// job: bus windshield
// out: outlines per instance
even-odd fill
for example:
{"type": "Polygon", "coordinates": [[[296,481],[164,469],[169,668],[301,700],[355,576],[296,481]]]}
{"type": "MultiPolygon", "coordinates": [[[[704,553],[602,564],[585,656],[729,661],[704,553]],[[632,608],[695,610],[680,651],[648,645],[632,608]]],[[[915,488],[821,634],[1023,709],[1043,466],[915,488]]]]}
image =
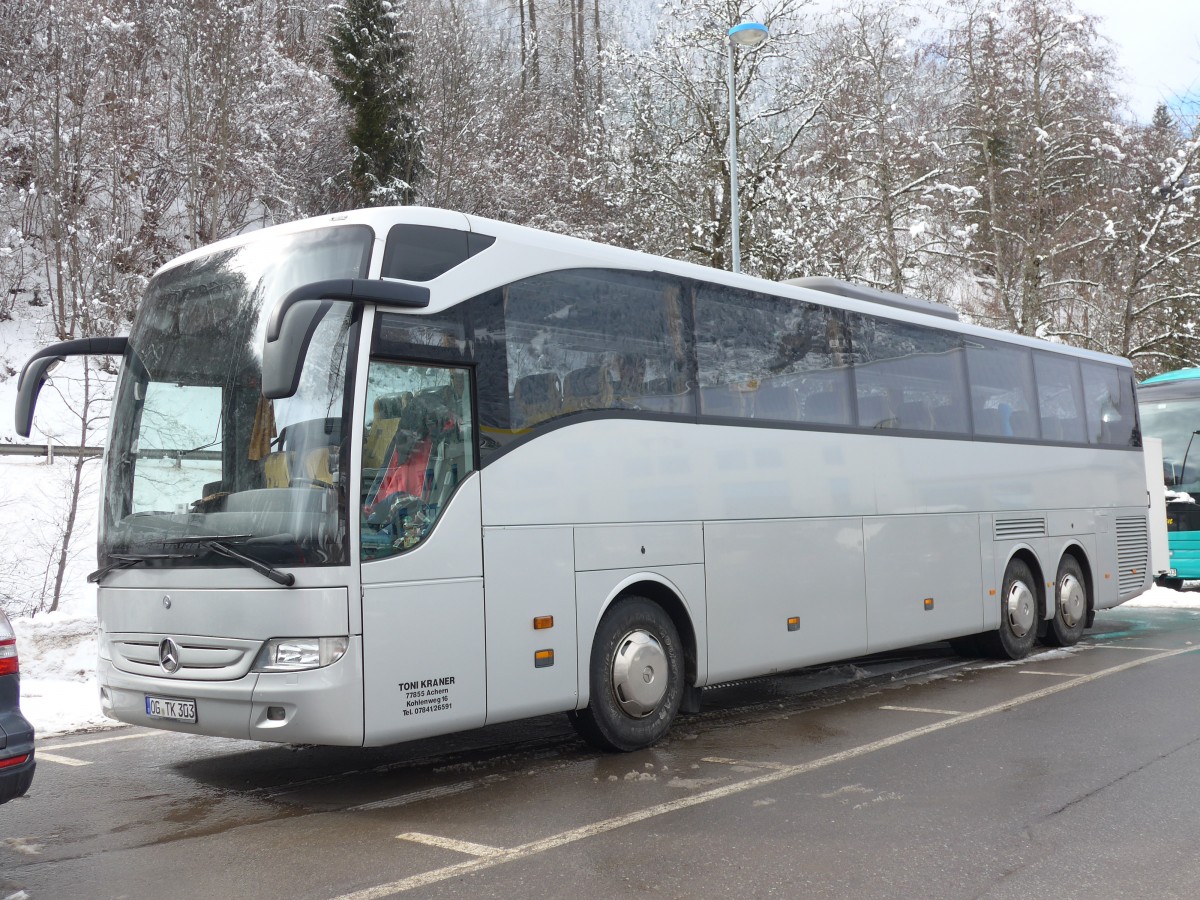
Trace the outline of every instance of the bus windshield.
{"type": "Polygon", "coordinates": [[[100,543],[101,565],[232,565],[228,550],[268,565],[331,565],[347,562],[344,437],[351,389],[350,364],[357,320],[350,304],[334,303],[311,337],[297,393],[285,400],[269,401],[261,393],[261,350],[267,318],[280,296],[305,282],[366,276],[374,233],[365,225],[348,225],[276,237],[217,252],[160,273],[150,284],[131,335],[113,412],[100,543]]]}
{"type": "Polygon", "coordinates": [[[1184,488],[1190,492],[1200,491],[1200,435],[1194,437],[1194,429],[1200,429],[1200,397],[1173,399],[1154,399],[1150,390],[1141,398],[1140,411],[1143,431],[1146,435],[1162,439],[1164,478],[1168,486],[1184,488]]]}

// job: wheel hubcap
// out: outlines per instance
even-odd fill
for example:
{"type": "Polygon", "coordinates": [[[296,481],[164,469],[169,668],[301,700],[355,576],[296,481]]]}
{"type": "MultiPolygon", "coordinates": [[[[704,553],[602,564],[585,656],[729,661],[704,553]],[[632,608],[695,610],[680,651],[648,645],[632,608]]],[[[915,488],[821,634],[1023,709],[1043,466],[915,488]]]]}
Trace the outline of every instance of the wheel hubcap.
{"type": "Polygon", "coordinates": [[[615,696],[625,713],[634,718],[642,718],[654,712],[666,694],[668,683],[667,656],[660,642],[651,634],[642,630],[636,630],[626,635],[618,644],[612,666],[612,684],[615,696]]]}
{"type": "Polygon", "coordinates": [[[1083,619],[1086,611],[1086,592],[1081,582],[1071,574],[1067,574],[1059,584],[1058,605],[1059,615],[1064,624],[1069,627],[1074,627],[1083,619]]]}
{"type": "Polygon", "coordinates": [[[1033,594],[1027,585],[1020,581],[1015,581],[1010,587],[1006,600],[1006,613],[1010,627],[1014,635],[1019,638],[1025,636],[1033,626],[1035,619],[1036,602],[1033,594]]]}

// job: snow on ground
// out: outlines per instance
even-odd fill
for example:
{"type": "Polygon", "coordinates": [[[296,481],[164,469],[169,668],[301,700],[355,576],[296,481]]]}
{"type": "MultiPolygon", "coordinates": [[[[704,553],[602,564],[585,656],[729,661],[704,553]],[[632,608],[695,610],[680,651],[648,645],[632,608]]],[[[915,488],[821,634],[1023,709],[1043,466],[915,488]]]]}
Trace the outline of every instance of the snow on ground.
{"type": "Polygon", "coordinates": [[[75,531],[59,611],[29,615],[51,591],[55,572],[49,561],[57,559],[56,546],[62,532],[63,504],[75,459],[58,455],[51,466],[43,459],[0,455],[0,534],[8,537],[7,548],[0,558],[0,593],[17,634],[21,674],[22,710],[41,736],[88,729],[112,722],[100,714],[95,673],[96,651],[96,588],[86,582],[86,575],[96,567],[96,532],[99,460],[87,461],[75,531]]]}
{"type": "Polygon", "coordinates": [[[1155,586],[1146,593],[1123,604],[1123,607],[1157,607],[1191,609],[1200,609],[1200,582],[1185,582],[1185,591],[1176,591],[1155,586]]]}
{"type": "Polygon", "coordinates": [[[21,671],[21,702],[23,713],[34,724],[39,737],[115,725],[100,712],[96,674],[96,618],[94,613],[85,615],[56,612],[16,621],[21,671]]]}

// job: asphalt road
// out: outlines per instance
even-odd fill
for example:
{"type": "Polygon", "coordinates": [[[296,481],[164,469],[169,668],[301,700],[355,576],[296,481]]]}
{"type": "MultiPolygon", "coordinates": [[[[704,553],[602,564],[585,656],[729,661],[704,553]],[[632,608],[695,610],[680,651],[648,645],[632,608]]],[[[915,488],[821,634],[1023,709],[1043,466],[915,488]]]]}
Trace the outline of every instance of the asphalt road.
{"type": "Polygon", "coordinates": [[[280,747],[127,728],[43,741],[31,796],[0,807],[0,898],[280,896],[289,898],[446,897],[1014,897],[1200,897],[1200,718],[1195,697],[1200,668],[1200,612],[1133,609],[1104,612],[1080,646],[1004,666],[956,657],[946,645],[707,690],[702,714],[679,719],[667,741],[645,752],[611,756],[592,751],[556,716],[381,750],[280,747]]]}

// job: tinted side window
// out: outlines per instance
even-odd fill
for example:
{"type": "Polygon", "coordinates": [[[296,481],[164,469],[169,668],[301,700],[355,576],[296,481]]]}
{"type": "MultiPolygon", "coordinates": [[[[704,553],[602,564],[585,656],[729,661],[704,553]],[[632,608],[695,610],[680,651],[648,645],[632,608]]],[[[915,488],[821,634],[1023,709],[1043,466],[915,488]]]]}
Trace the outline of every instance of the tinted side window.
{"type": "Polygon", "coordinates": [[[695,300],[698,368],[702,414],[776,421],[851,424],[848,330],[840,312],[813,305],[744,291],[708,286],[698,287],[695,300]]]}
{"type": "Polygon", "coordinates": [[[1125,370],[1108,364],[1080,361],[1089,442],[1097,444],[1115,446],[1134,446],[1134,432],[1136,428],[1136,413],[1130,388],[1123,389],[1122,381],[1129,381],[1129,373],[1125,370]]]}
{"type": "Polygon", "coordinates": [[[589,410],[620,408],[679,413],[694,413],[694,401],[687,385],[688,335],[682,313],[682,285],[666,277],[602,270],[577,270],[537,276],[502,289],[511,426],[520,431],[560,415],[589,410]]]}
{"type": "Polygon", "coordinates": [[[390,228],[386,241],[381,276],[416,281],[427,281],[436,278],[494,242],[495,238],[460,230],[421,225],[401,224],[390,228]]]}
{"type": "Polygon", "coordinates": [[[467,331],[464,316],[465,307],[461,305],[432,315],[421,315],[381,312],[376,316],[375,352],[385,355],[410,359],[461,361],[468,357],[467,331]]]}
{"type": "Polygon", "coordinates": [[[1078,362],[1072,359],[1038,352],[1034,355],[1042,433],[1044,440],[1083,443],[1087,442],[1087,432],[1083,409],[1082,392],[1078,362]]]}
{"type": "Polygon", "coordinates": [[[959,335],[901,322],[856,315],[852,319],[858,425],[864,428],[891,428],[961,434],[968,433],[966,374],[962,339],[959,335]]]}
{"type": "Polygon", "coordinates": [[[967,350],[974,432],[979,436],[1036,439],[1040,433],[1031,350],[972,338],[968,341],[967,350]]]}
{"type": "Polygon", "coordinates": [[[1141,411],[1136,398],[1136,381],[1132,370],[1122,370],[1120,378],[1121,386],[1121,402],[1120,406],[1123,416],[1131,421],[1129,446],[1142,447],[1141,411]]]}
{"type": "Polygon", "coordinates": [[[384,557],[416,547],[429,533],[457,485],[476,467],[470,401],[470,370],[466,367],[431,367],[376,359],[371,361],[367,376],[367,399],[360,493],[361,557],[366,560],[384,557]]]}

